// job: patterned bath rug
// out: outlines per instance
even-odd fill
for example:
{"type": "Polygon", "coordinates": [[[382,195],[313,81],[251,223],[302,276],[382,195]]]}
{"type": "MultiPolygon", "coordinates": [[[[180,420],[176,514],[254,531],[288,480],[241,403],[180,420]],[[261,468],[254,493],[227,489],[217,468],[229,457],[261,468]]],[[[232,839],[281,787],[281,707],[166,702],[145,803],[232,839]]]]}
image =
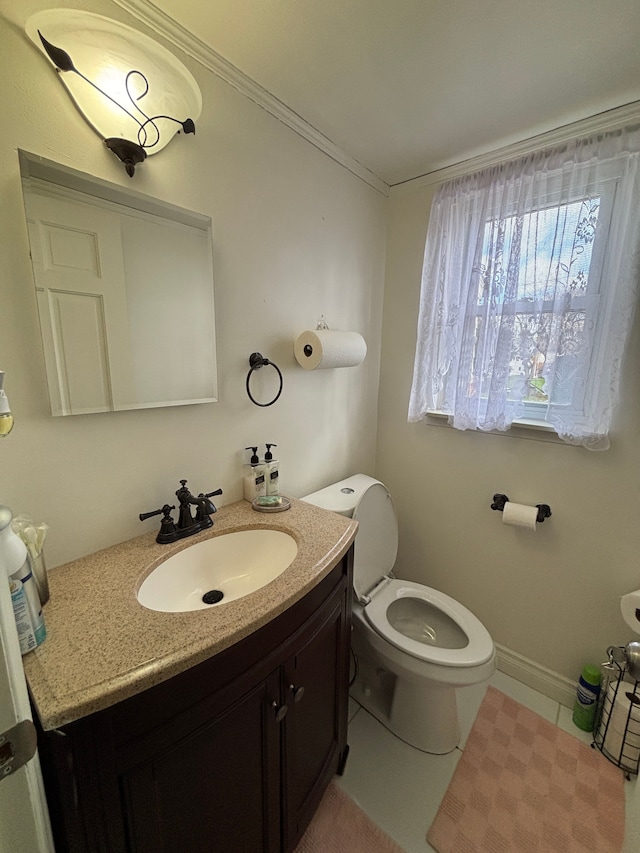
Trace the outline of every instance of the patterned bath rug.
{"type": "Polygon", "coordinates": [[[439,810],[426,838],[438,853],[620,853],[623,844],[625,798],[623,773],[599,752],[493,688],[489,687],[439,810]]]}
{"type": "Polygon", "coordinates": [[[333,781],[329,786],[308,828],[295,849],[295,853],[405,853],[402,849],[373,822],[333,781]]]}

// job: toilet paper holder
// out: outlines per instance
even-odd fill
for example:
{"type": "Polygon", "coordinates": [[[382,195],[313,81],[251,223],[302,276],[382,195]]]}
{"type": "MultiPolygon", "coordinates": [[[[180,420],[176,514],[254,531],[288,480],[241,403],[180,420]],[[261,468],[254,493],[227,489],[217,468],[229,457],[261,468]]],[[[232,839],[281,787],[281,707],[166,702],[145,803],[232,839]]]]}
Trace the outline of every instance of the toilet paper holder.
{"type": "MultiPolygon", "coordinates": [[[[498,493],[493,495],[493,501],[491,505],[491,510],[504,511],[505,503],[509,502],[508,496],[504,494],[498,493]]],[[[537,519],[537,523],[541,523],[547,518],[551,517],[552,513],[548,504],[535,504],[536,508],[538,509],[537,519]]]]}
{"type": "Polygon", "coordinates": [[[628,680],[629,672],[628,648],[611,646],[607,649],[608,661],[601,665],[603,677],[595,723],[592,747],[598,749],[611,762],[622,769],[627,780],[632,775],[638,775],[640,764],[640,680],[628,680]]]}

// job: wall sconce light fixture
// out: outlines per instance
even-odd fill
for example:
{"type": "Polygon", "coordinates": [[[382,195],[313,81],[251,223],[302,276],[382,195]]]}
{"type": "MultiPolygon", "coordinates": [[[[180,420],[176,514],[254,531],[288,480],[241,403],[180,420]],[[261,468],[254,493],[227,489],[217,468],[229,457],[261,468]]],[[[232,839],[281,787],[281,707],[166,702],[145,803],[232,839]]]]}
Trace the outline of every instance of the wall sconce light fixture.
{"type": "Polygon", "coordinates": [[[116,21],[92,13],[70,9],[54,9],[40,12],[30,17],[25,26],[27,34],[51,61],[79,111],[108,147],[124,164],[128,175],[133,177],[136,165],[143,162],[147,156],[160,150],[181,130],[186,134],[195,133],[195,121],[203,108],[201,94],[195,79],[176,57],[144,34],[116,21]]]}

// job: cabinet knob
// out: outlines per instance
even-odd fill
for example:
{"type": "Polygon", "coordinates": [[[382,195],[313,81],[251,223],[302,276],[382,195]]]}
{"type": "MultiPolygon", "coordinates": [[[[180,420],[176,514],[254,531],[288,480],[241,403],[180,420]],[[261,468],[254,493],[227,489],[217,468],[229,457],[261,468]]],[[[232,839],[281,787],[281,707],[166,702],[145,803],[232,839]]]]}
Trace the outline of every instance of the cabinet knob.
{"type": "Polygon", "coordinates": [[[290,690],[293,695],[294,703],[300,702],[304,695],[305,690],[304,686],[300,686],[296,687],[294,684],[290,684],[290,690]]]}
{"type": "Polygon", "coordinates": [[[275,700],[271,703],[275,713],[275,718],[277,722],[281,722],[286,715],[288,709],[287,705],[280,705],[275,700]]]}

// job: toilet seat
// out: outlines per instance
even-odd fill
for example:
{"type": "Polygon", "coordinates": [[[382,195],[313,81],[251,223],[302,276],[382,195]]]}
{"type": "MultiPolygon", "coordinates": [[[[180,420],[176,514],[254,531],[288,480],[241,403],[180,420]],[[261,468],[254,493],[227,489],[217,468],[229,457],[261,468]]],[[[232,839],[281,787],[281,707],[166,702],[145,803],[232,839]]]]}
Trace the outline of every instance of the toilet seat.
{"type": "Polygon", "coordinates": [[[369,602],[362,608],[367,621],[378,634],[394,646],[420,660],[444,666],[461,667],[478,666],[490,660],[495,652],[491,635],[474,614],[453,598],[441,592],[417,583],[390,578],[385,578],[379,589],[374,592],[369,602]],[[420,642],[401,633],[390,623],[387,612],[391,604],[398,599],[406,597],[421,600],[442,611],[464,632],[468,639],[468,644],[463,648],[445,648],[420,642]]]}

